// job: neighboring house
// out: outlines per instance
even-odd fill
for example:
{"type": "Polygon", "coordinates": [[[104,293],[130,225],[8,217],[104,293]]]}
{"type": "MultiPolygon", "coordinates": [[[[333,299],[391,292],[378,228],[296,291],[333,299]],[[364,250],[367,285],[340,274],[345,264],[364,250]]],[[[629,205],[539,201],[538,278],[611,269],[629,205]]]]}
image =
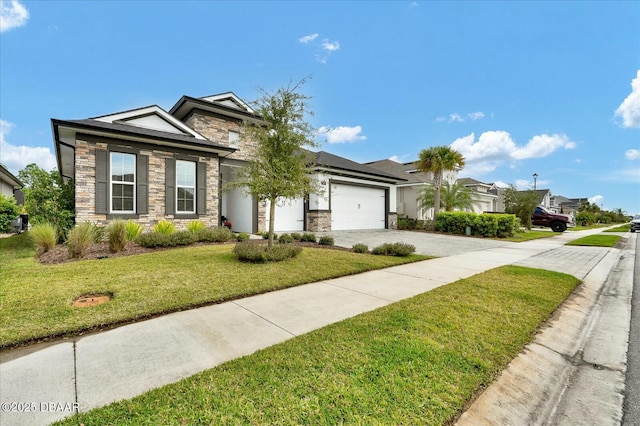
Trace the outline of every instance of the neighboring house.
{"type": "Polygon", "coordinates": [[[550,196],[550,210],[556,213],[566,214],[568,215],[575,216],[579,210],[580,205],[585,202],[588,202],[588,198],[569,198],[562,196],[550,196]]]}
{"type": "MultiPolygon", "coordinates": [[[[74,180],[76,221],[104,224],[114,218],[134,219],[148,229],[161,220],[170,220],[183,229],[190,220],[199,219],[209,226],[219,226],[221,216],[226,216],[237,232],[254,232],[267,230],[267,206],[248,196],[240,189],[222,193],[223,184],[234,179],[236,172],[255,156],[257,143],[240,138],[243,122],[259,123],[260,119],[247,104],[231,92],[200,98],[183,96],[168,112],[156,105],[116,113],[88,119],[68,120],[51,119],[59,172],[65,178],[74,180]]],[[[279,203],[276,215],[276,231],[306,230],[321,231],[396,227],[395,184],[402,179],[327,153],[315,153],[316,180],[327,189],[321,194],[309,194],[306,200],[279,203]]]]}
{"type": "Polygon", "coordinates": [[[551,203],[551,199],[552,195],[551,190],[547,189],[541,189],[539,190],[534,190],[534,192],[536,192],[538,196],[538,205],[541,206],[545,207],[546,209],[550,209],[551,203]]]}
{"type": "MultiPolygon", "coordinates": [[[[399,163],[388,159],[370,162],[364,164],[407,181],[401,182],[396,185],[397,191],[397,213],[406,217],[422,220],[433,218],[433,208],[427,209],[422,209],[418,200],[422,191],[429,185],[433,185],[433,173],[426,174],[417,170],[414,162],[399,163]]],[[[457,176],[457,171],[444,172],[443,181],[454,182],[457,176]]]]}
{"type": "Polygon", "coordinates": [[[8,197],[12,197],[13,196],[16,200],[18,205],[24,205],[24,195],[21,189],[24,187],[23,183],[6,168],[0,164],[0,194],[4,195],[8,197]]]}
{"type": "Polygon", "coordinates": [[[499,188],[493,183],[486,183],[470,178],[459,178],[456,182],[465,186],[473,191],[473,196],[474,202],[472,210],[474,213],[493,212],[499,212],[499,188]]]}

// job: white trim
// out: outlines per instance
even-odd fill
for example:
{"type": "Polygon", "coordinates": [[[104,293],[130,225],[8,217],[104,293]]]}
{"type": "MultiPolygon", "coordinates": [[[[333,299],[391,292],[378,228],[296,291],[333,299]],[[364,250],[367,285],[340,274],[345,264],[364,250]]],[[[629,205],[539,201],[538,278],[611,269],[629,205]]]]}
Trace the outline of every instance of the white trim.
{"type": "Polygon", "coordinates": [[[196,162],[192,161],[182,160],[176,160],[176,164],[175,173],[176,179],[175,186],[176,184],[175,197],[175,207],[176,214],[194,214],[196,213],[197,183],[197,166],[196,162]],[[193,180],[194,186],[178,185],[178,163],[188,163],[193,165],[193,180]],[[193,210],[179,210],[179,205],[178,198],[179,188],[193,189],[193,210]]]}
{"type": "Polygon", "coordinates": [[[230,100],[237,105],[238,109],[244,109],[245,111],[253,114],[254,111],[248,104],[238,97],[232,92],[223,93],[199,98],[203,100],[211,102],[216,102],[226,106],[229,106],[224,103],[225,100],[230,100]]]}
{"type": "Polygon", "coordinates": [[[131,123],[126,122],[143,116],[155,114],[174,127],[178,130],[176,133],[188,134],[200,140],[206,140],[206,138],[184,124],[158,106],[155,105],[145,107],[136,109],[92,118],[98,121],[109,123],[119,122],[123,124],[139,127],[141,126],[131,123]]]}
{"type": "Polygon", "coordinates": [[[136,165],[137,159],[136,154],[117,152],[109,152],[109,210],[110,214],[136,214],[136,186],[137,174],[136,165]],[[119,181],[112,181],[112,170],[113,156],[114,154],[121,155],[132,156],[134,160],[133,178],[133,182],[119,181]],[[131,185],[133,188],[133,210],[113,210],[113,183],[121,185],[131,185]]]}

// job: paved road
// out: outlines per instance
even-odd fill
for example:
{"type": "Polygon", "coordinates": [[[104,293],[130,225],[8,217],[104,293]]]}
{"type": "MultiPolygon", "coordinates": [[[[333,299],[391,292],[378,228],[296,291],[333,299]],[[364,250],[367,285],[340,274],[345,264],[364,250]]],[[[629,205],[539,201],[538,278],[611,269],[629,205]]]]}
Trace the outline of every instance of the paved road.
{"type": "Polygon", "coordinates": [[[633,284],[633,291],[631,313],[631,326],[629,335],[625,397],[624,408],[623,426],[636,426],[640,425],[640,238],[636,238],[635,261],[633,284]]]}

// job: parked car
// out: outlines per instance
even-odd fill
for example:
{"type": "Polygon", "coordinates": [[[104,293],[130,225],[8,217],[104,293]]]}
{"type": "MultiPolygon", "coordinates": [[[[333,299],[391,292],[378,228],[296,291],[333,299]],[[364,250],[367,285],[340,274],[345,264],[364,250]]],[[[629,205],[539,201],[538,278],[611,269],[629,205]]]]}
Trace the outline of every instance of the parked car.
{"type": "Polygon", "coordinates": [[[551,212],[542,206],[537,206],[532,216],[532,225],[546,227],[550,227],[555,232],[564,232],[569,227],[575,227],[575,219],[570,216],[551,212]]]}
{"type": "Polygon", "coordinates": [[[640,214],[634,216],[630,223],[630,232],[633,232],[640,231],[640,214]]]}

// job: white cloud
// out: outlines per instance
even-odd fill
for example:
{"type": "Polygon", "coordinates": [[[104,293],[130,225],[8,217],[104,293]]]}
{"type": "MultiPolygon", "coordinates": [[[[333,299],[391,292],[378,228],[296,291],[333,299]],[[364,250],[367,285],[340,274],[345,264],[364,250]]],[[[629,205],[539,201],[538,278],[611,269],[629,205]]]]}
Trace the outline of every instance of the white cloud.
{"type": "Polygon", "coordinates": [[[588,198],[588,201],[593,204],[600,206],[603,204],[603,199],[605,198],[601,195],[595,195],[595,196],[588,198]]]}
{"type": "Polygon", "coordinates": [[[622,118],[622,126],[627,128],[632,127],[640,127],[640,69],[636,73],[636,78],[632,79],[631,83],[632,91],[624,100],[620,105],[615,112],[615,116],[622,118]]]}
{"type": "Polygon", "coordinates": [[[500,180],[494,182],[495,185],[500,188],[508,188],[509,186],[510,185],[500,180]]]}
{"type": "Polygon", "coordinates": [[[48,148],[40,147],[15,146],[6,141],[6,137],[14,126],[14,124],[4,120],[0,119],[0,163],[4,164],[12,173],[16,173],[27,165],[32,163],[36,163],[40,167],[47,171],[57,167],[55,157],[48,148]]]}
{"type": "Polygon", "coordinates": [[[459,113],[451,113],[449,117],[449,123],[454,122],[464,122],[464,120],[459,113]]]}
{"type": "Polygon", "coordinates": [[[402,162],[400,157],[395,155],[390,157],[389,156],[389,160],[400,163],[402,162]]]}
{"type": "Polygon", "coordinates": [[[465,173],[469,168],[479,175],[495,170],[502,163],[531,158],[538,158],[548,156],[559,148],[572,149],[577,145],[565,135],[539,135],[532,137],[525,146],[518,146],[507,131],[488,131],[481,134],[477,141],[474,133],[457,139],[451,144],[451,148],[458,150],[466,159],[465,173]]]}
{"type": "Polygon", "coordinates": [[[29,17],[29,13],[25,6],[21,4],[18,0],[7,1],[0,1],[0,32],[4,32],[25,25],[29,17]]]}
{"type": "Polygon", "coordinates": [[[485,117],[485,115],[483,112],[477,111],[479,112],[475,112],[467,114],[471,120],[475,121],[479,119],[481,119],[485,117]]]}
{"type": "Polygon", "coordinates": [[[519,179],[515,181],[515,186],[518,190],[522,190],[531,189],[533,185],[527,180],[519,179]]]}
{"type": "Polygon", "coordinates": [[[334,128],[330,128],[326,126],[323,126],[318,129],[319,136],[325,136],[329,144],[338,143],[351,143],[366,139],[366,136],[359,134],[363,131],[360,125],[351,127],[345,126],[339,126],[334,128]]]}
{"type": "Polygon", "coordinates": [[[443,122],[447,120],[447,117],[437,117],[436,120],[438,122],[443,122]]]}
{"type": "Polygon", "coordinates": [[[302,37],[298,39],[299,42],[305,44],[315,40],[319,35],[318,33],[314,33],[302,37]]]}
{"type": "Polygon", "coordinates": [[[625,158],[628,160],[640,160],[640,150],[638,149],[630,149],[625,152],[625,158]]]}
{"type": "Polygon", "coordinates": [[[411,8],[418,7],[418,5],[419,5],[417,1],[412,1],[411,3],[410,1],[409,7],[411,8]]]}
{"type": "Polygon", "coordinates": [[[333,42],[329,42],[326,38],[322,43],[322,49],[331,52],[336,51],[340,49],[340,45],[338,41],[333,42]]]}

